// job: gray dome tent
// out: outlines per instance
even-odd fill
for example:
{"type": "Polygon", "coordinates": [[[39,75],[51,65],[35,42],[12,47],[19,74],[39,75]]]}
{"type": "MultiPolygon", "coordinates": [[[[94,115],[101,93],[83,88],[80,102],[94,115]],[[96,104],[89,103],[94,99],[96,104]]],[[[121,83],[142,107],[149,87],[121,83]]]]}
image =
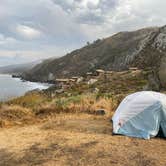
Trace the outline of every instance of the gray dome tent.
{"type": "Polygon", "coordinates": [[[151,139],[149,138],[154,137],[159,133],[159,129],[161,129],[163,133],[164,137],[166,137],[166,95],[157,92],[147,91],[141,91],[143,92],[138,92],[130,95],[125,98],[121,103],[117,109],[112,119],[113,121],[113,132],[116,134],[120,134],[133,137],[137,137],[147,139],[151,139]]]}

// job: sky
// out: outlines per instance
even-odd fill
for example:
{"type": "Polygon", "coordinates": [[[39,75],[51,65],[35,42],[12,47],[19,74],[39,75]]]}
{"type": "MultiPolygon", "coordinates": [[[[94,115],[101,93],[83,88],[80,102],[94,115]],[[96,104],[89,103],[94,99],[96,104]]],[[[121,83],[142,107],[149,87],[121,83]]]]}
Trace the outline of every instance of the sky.
{"type": "Polygon", "coordinates": [[[73,50],[84,46],[89,41],[91,42],[99,38],[104,38],[112,35],[120,31],[129,31],[150,26],[162,26],[166,24],[166,12],[165,8],[166,4],[166,0],[0,0],[0,66],[6,66],[4,65],[25,63],[48,58],[51,57],[60,57],[73,50]]]}

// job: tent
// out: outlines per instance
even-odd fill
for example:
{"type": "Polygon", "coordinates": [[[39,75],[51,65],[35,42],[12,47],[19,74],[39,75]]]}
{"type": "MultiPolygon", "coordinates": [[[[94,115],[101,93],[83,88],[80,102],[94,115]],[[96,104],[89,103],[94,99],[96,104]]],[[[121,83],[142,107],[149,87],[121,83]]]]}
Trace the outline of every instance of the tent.
{"type": "Polygon", "coordinates": [[[125,98],[121,103],[117,109],[112,119],[113,121],[113,133],[118,134],[126,135],[127,136],[149,139],[158,135],[160,129],[161,131],[162,129],[163,136],[166,137],[166,95],[161,93],[149,91],[141,91],[143,92],[138,92],[130,95],[126,97],[125,98]]]}

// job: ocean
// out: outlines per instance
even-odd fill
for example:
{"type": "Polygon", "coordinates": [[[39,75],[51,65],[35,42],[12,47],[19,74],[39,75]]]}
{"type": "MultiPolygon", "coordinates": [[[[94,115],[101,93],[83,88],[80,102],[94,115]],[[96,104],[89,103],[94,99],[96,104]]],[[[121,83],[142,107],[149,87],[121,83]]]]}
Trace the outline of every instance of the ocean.
{"type": "Polygon", "coordinates": [[[24,95],[26,92],[36,89],[41,89],[39,90],[46,89],[51,86],[50,85],[45,83],[38,83],[26,81],[22,81],[21,79],[17,78],[12,78],[12,76],[10,75],[1,75],[0,73],[0,101],[4,101],[17,97],[24,95]]]}

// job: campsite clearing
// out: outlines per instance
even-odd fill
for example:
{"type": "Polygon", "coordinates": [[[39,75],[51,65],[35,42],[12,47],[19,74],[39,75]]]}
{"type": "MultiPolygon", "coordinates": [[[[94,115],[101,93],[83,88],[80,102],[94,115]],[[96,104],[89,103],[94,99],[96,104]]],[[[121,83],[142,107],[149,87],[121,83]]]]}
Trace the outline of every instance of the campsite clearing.
{"type": "Polygon", "coordinates": [[[16,165],[20,166],[29,165],[37,165],[48,166],[52,165],[63,166],[67,165],[76,166],[82,165],[97,166],[109,165],[114,166],[120,166],[124,165],[129,166],[166,166],[166,157],[165,153],[166,145],[165,140],[160,138],[154,138],[150,140],[137,139],[123,136],[112,136],[112,125],[109,120],[103,116],[99,116],[83,114],[61,114],[48,119],[46,121],[39,124],[29,125],[22,127],[3,128],[0,132],[0,159],[0,165],[4,165],[11,166],[16,165]]]}

